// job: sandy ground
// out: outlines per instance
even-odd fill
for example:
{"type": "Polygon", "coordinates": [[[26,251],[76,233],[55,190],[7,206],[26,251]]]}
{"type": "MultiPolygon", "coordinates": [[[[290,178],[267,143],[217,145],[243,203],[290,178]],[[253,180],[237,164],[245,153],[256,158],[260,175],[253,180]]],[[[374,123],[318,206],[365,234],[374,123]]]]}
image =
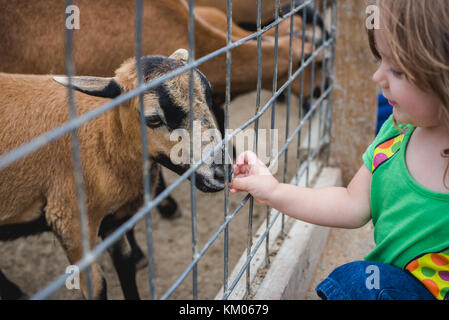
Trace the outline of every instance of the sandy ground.
{"type": "MultiPolygon", "coordinates": [[[[16,283],[30,296],[34,294],[52,280],[64,272],[69,263],[56,238],[51,233],[47,233],[10,242],[0,242],[0,268],[10,279],[16,283]]],[[[161,219],[157,211],[152,211],[154,249],[155,255],[155,276],[156,298],[161,297],[183,272],[192,259],[192,234],[190,200],[190,183],[185,181],[172,194],[180,205],[184,213],[182,217],[174,221],[161,219]]],[[[221,234],[207,252],[198,264],[198,299],[213,299],[223,283],[224,273],[223,234],[221,234]]],[[[224,192],[205,194],[197,190],[197,247],[199,251],[224,221],[224,192]]],[[[248,230],[248,203],[229,224],[229,274],[246,247],[248,230]]],[[[234,99],[231,106],[230,128],[236,128],[254,115],[256,96],[254,92],[234,99]]],[[[108,284],[108,299],[123,299],[119,283],[108,254],[104,253],[99,260],[108,284]]],[[[275,127],[278,131],[278,151],[285,142],[286,104],[277,102],[276,107],[275,127]]],[[[192,299],[192,278],[190,274],[169,299],[192,299]]],[[[149,299],[149,284],[148,269],[144,268],[138,271],[138,284],[141,298],[149,299]]],[[[297,163],[296,159],[297,139],[294,139],[289,149],[287,182],[293,177],[297,163]]],[[[49,298],[54,299],[82,299],[80,290],[69,290],[63,287],[49,298]]],[[[266,207],[255,205],[253,216],[253,234],[266,218],[266,207]]],[[[145,221],[140,221],[136,226],[136,239],[146,253],[145,221]]],[[[298,124],[298,99],[292,99],[290,129],[298,124]]],[[[230,195],[230,213],[238,205],[245,195],[230,195]]],[[[260,128],[271,128],[271,110],[261,118],[260,128]]],[[[164,174],[169,184],[178,177],[165,169],[164,174]]],[[[308,147],[307,130],[303,130],[301,137],[303,147],[308,147]]],[[[275,175],[281,180],[283,176],[283,157],[275,175]]],[[[272,93],[263,91],[261,99],[263,106],[272,93]]],[[[316,120],[311,130],[318,128],[316,120]]],[[[313,138],[312,145],[316,144],[316,138],[313,138]]],[[[306,152],[304,149],[300,155],[305,156],[306,152]]],[[[269,137],[269,130],[265,136],[269,137]]]]}

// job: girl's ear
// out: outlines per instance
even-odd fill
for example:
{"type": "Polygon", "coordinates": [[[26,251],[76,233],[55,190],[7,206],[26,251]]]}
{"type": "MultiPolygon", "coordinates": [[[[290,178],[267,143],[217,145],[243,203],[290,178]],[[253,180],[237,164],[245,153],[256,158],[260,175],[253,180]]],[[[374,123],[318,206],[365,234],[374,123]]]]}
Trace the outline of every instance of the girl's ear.
{"type": "MultiPolygon", "coordinates": [[[[114,78],[102,77],[80,76],[75,76],[70,78],[72,79],[70,84],[73,89],[89,95],[106,98],[114,98],[120,95],[124,91],[119,84],[114,78]]],[[[65,76],[57,76],[52,78],[53,80],[64,86],[69,87],[69,78],[65,76]]]]}

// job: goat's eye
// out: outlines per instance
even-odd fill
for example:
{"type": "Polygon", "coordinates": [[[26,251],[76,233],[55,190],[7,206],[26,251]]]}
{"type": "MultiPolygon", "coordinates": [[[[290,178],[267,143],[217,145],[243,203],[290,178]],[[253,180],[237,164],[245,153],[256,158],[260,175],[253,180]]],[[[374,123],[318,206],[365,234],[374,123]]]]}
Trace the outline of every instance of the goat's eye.
{"type": "Polygon", "coordinates": [[[153,116],[149,116],[145,117],[146,125],[151,128],[155,128],[159,127],[163,125],[163,121],[162,120],[159,116],[155,115],[153,116]]]}

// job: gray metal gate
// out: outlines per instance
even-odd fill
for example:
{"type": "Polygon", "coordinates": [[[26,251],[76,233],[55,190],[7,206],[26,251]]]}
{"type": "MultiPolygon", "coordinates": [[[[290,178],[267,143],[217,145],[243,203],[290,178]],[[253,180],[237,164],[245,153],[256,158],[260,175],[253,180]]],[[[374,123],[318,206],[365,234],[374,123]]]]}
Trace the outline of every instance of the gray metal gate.
{"type": "MultiPolygon", "coordinates": [[[[287,121],[285,127],[285,143],[277,154],[270,154],[270,169],[278,162],[284,161],[283,181],[287,182],[286,170],[289,165],[287,154],[289,145],[300,135],[303,127],[314,114],[319,114],[320,122],[320,134],[318,146],[307,153],[306,158],[302,159],[300,152],[300,138],[298,142],[296,160],[296,183],[304,175],[308,175],[310,163],[323,151],[327,151],[327,160],[330,140],[333,84],[333,64],[336,33],[336,0],[322,0],[322,6],[329,14],[328,32],[322,32],[322,39],[315,39],[316,15],[313,19],[313,52],[309,55],[304,55],[304,44],[307,40],[305,29],[307,16],[306,6],[316,5],[317,0],[310,0],[301,2],[290,0],[291,11],[280,16],[280,0],[275,0],[275,20],[267,26],[261,27],[261,0],[257,0],[257,30],[250,35],[235,42],[231,40],[232,28],[232,0],[227,0],[227,46],[195,60],[194,43],[194,0],[189,0],[189,57],[187,65],[148,83],[143,83],[141,69],[137,67],[138,73],[139,87],[110,101],[98,108],[77,117],[72,90],[69,86],[70,121],[5,154],[0,156],[0,170],[14,162],[67,133],[71,133],[77,188],[78,202],[81,218],[84,257],[77,265],[81,271],[86,271],[89,291],[92,297],[92,286],[89,274],[90,264],[94,261],[110,246],[141,220],[146,219],[146,225],[149,265],[149,287],[152,299],[168,299],[190,273],[193,279],[192,294],[194,299],[198,298],[198,273],[197,264],[220,235],[224,234],[223,299],[227,299],[244,274],[249,272],[254,255],[268,240],[271,228],[277,219],[284,219],[283,215],[279,213],[266,224],[265,232],[256,244],[252,244],[253,223],[252,225],[253,199],[248,194],[235,209],[229,207],[228,177],[225,182],[223,222],[202,248],[198,247],[197,240],[196,191],[193,178],[191,185],[191,208],[192,261],[167,291],[162,294],[156,294],[152,226],[151,211],[166,197],[184,181],[194,174],[196,169],[205,161],[207,157],[195,164],[164,191],[155,198],[150,197],[149,163],[144,122],[141,116],[141,124],[144,170],[144,204],[134,215],[94,249],[90,250],[87,235],[87,224],[83,176],[81,171],[80,150],[76,129],[87,122],[130,99],[139,95],[141,112],[143,115],[143,93],[184,72],[190,72],[190,106],[192,111],[193,101],[193,68],[221,54],[226,54],[227,71],[226,76],[225,128],[229,128],[229,120],[231,97],[231,76],[232,50],[245,42],[257,39],[258,49],[258,74],[256,108],[254,116],[223,139],[219,145],[209,152],[208,157],[213,156],[214,152],[232,142],[232,139],[246,128],[254,124],[256,134],[254,146],[257,147],[257,131],[259,118],[270,109],[275,115],[276,101],[281,94],[286,94],[287,103],[287,121]],[[229,240],[229,223],[249,201],[247,257],[246,261],[235,279],[229,279],[228,262],[229,240]],[[323,57],[320,63],[322,75],[320,95],[314,97],[314,92],[310,92],[310,109],[306,112],[299,111],[299,124],[294,128],[290,128],[291,87],[294,80],[299,78],[301,85],[298,109],[302,111],[304,100],[303,83],[310,80],[304,78],[304,69],[310,66],[312,70],[312,85],[314,80],[316,60],[318,56],[323,57]],[[276,50],[274,57],[274,70],[264,70],[264,72],[274,72],[272,96],[265,105],[261,105],[261,58],[262,34],[275,27],[276,50]],[[290,42],[289,79],[284,83],[277,83],[277,48],[279,23],[290,20],[290,42]],[[303,45],[301,64],[297,70],[293,70],[292,61],[293,15],[302,14],[304,31],[301,36],[303,45]]],[[[136,44],[136,59],[138,62],[142,54],[141,40],[142,36],[142,0],[137,0],[135,40],[136,44]]],[[[65,284],[68,274],[63,274],[37,293],[32,299],[45,299],[65,284]]],[[[66,28],[66,67],[69,78],[74,74],[72,52],[72,44],[73,30],[66,28]]],[[[73,5],[73,0],[66,0],[66,6],[73,5]]],[[[247,294],[251,290],[247,279],[247,294]]],[[[266,248],[265,256],[270,255],[266,248]]],[[[309,122],[309,140],[311,134],[309,122]]]]}

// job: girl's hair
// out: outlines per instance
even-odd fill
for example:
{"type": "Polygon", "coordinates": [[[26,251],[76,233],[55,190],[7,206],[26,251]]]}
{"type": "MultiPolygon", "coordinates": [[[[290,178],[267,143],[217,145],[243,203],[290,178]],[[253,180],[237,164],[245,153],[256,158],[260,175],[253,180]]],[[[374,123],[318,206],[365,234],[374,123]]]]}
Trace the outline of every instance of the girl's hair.
{"type": "MultiPolygon", "coordinates": [[[[433,92],[441,100],[443,107],[440,112],[440,117],[449,129],[449,4],[447,0],[367,0],[368,4],[376,5],[379,9],[380,25],[386,34],[386,38],[391,49],[393,62],[399,67],[409,81],[422,90],[433,92]]],[[[373,54],[377,59],[381,58],[376,46],[374,35],[374,29],[367,29],[370,48],[373,54]]],[[[446,183],[446,177],[449,171],[449,161],[443,177],[445,187],[449,189],[446,183]]],[[[442,157],[449,158],[449,148],[441,152],[442,157]]]]}

